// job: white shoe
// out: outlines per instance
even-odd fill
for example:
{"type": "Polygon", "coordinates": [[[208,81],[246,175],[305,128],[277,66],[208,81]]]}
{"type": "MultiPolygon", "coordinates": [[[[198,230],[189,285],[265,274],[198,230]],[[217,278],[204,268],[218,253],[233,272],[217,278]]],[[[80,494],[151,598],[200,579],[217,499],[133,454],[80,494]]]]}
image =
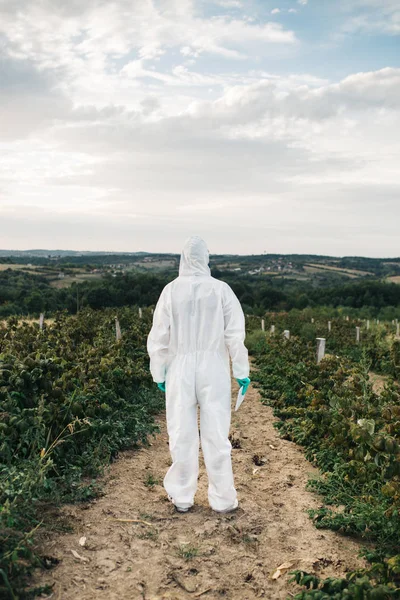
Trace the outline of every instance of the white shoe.
{"type": "Polygon", "coordinates": [[[230,513],[236,511],[239,507],[239,505],[237,501],[236,504],[234,506],[221,510],[212,509],[215,510],[213,511],[221,514],[225,514],[230,513]]]}
{"type": "Polygon", "coordinates": [[[168,495],[168,498],[170,502],[174,505],[176,511],[181,513],[185,513],[189,511],[191,507],[192,506],[184,507],[183,507],[176,505],[173,499],[173,498],[168,495]]]}
{"type": "Polygon", "coordinates": [[[185,513],[189,511],[190,509],[191,508],[186,508],[180,507],[176,505],[175,506],[175,510],[180,513],[185,513]]]}

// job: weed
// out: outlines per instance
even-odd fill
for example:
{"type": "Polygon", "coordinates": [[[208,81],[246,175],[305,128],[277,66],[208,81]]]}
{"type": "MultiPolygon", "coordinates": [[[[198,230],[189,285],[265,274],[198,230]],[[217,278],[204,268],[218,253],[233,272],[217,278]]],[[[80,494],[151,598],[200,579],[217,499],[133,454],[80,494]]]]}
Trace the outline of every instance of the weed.
{"type": "Polygon", "coordinates": [[[149,488],[151,488],[159,484],[159,479],[153,476],[154,475],[150,473],[148,474],[147,474],[145,479],[144,481],[144,485],[149,488]]]}
{"type": "Polygon", "coordinates": [[[145,539],[152,540],[154,541],[158,539],[158,533],[155,529],[151,528],[148,528],[147,530],[139,534],[138,537],[140,539],[145,539]]]}
{"type": "Polygon", "coordinates": [[[199,555],[199,548],[198,548],[194,546],[183,544],[181,544],[178,548],[178,556],[182,558],[187,561],[191,560],[199,555]]]}
{"type": "Polygon", "coordinates": [[[141,520],[146,521],[152,521],[154,518],[155,517],[151,514],[140,512],[139,511],[139,516],[141,520]]]}

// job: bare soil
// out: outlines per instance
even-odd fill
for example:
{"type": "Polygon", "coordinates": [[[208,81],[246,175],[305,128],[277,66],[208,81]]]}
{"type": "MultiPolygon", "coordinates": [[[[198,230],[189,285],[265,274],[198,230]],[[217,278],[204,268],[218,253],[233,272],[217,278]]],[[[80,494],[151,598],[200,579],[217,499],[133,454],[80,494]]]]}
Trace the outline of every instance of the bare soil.
{"type": "Polygon", "coordinates": [[[376,394],[380,395],[382,392],[388,380],[388,376],[376,374],[377,373],[370,372],[369,375],[370,382],[372,385],[373,390],[376,394]]]}
{"type": "Polygon", "coordinates": [[[398,284],[400,284],[400,276],[398,275],[396,276],[388,277],[387,279],[392,282],[398,284]]]}
{"type": "MultiPolygon", "coordinates": [[[[65,534],[47,534],[41,541],[41,552],[57,558],[60,562],[54,569],[37,573],[36,584],[53,584],[53,593],[49,597],[56,599],[103,600],[182,600],[202,598],[209,600],[251,600],[262,597],[271,600],[283,600],[294,596],[300,589],[289,581],[289,570],[299,568],[323,576],[343,576],[346,572],[364,564],[359,557],[359,544],[332,531],[320,531],[315,528],[306,511],[322,504],[318,497],[305,489],[308,478],[318,476],[318,472],[306,460],[301,449],[293,443],[279,438],[271,408],[261,405],[258,390],[250,389],[240,410],[232,415],[233,464],[240,505],[235,513],[220,515],[210,510],[207,500],[207,474],[201,464],[196,504],[188,514],[175,513],[162,486],[162,480],[170,463],[164,414],[159,417],[160,432],[148,448],[124,452],[108,470],[104,480],[105,495],[89,504],[63,506],[62,515],[73,525],[73,532],[65,534]],[[290,568],[275,580],[270,577],[282,563],[290,563],[290,568]]],[[[237,393],[237,387],[234,383],[233,400],[237,393]]]]}

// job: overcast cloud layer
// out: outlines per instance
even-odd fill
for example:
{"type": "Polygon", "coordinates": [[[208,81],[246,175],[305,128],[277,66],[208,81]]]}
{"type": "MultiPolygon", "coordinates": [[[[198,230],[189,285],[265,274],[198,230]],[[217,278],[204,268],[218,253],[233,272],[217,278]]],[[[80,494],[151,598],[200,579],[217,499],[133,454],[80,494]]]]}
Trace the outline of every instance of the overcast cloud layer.
{"type": "Polygon", "coordinates": [[[382,256],[400,256],[400,6],[397,0],[273,0],[43,0],[39,3],[26,0],[2,0],[0,10],[0,248],[21,249],[37,248],[128,251],[179,251],[185,237],[196,232],[206,238],[211,252],[254,253],[268,252],[382,256]]]}

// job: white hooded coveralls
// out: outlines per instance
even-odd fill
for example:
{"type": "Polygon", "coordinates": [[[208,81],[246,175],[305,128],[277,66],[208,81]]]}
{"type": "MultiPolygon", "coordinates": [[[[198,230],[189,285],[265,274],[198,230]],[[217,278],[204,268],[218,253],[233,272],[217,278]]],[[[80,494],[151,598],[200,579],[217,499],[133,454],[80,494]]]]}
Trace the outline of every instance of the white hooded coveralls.
{"type": "Polygon", "coordinates": [[[186,242],[181,256],[179,277],[166,286],[162,292],[156,307],[147,346],[150,357],[150,368],[154,381],[158,383],[166,381],[166,408],[170,450],[173,462],[164,479],[164,487],[175,505],[184,508],[192,506],[197,486],[198,473],[199,437],[197,418],[197,403],[200,407],[200,428],[201,444],[209,481],[208,495],[211,508],[219,511],[237,507],[237,499],[231,464],[231,445],[228,438],[230,426],[231,406],[231,386],[229,360],[230,354],[234,378],[242,379],[249,376],[248,352],[244,345],[245,333],[245,319],[238,299],[227,284],[212,277],[208,266],[209,256],[206,244],[201,238],[191,237],[186,242]]]}

